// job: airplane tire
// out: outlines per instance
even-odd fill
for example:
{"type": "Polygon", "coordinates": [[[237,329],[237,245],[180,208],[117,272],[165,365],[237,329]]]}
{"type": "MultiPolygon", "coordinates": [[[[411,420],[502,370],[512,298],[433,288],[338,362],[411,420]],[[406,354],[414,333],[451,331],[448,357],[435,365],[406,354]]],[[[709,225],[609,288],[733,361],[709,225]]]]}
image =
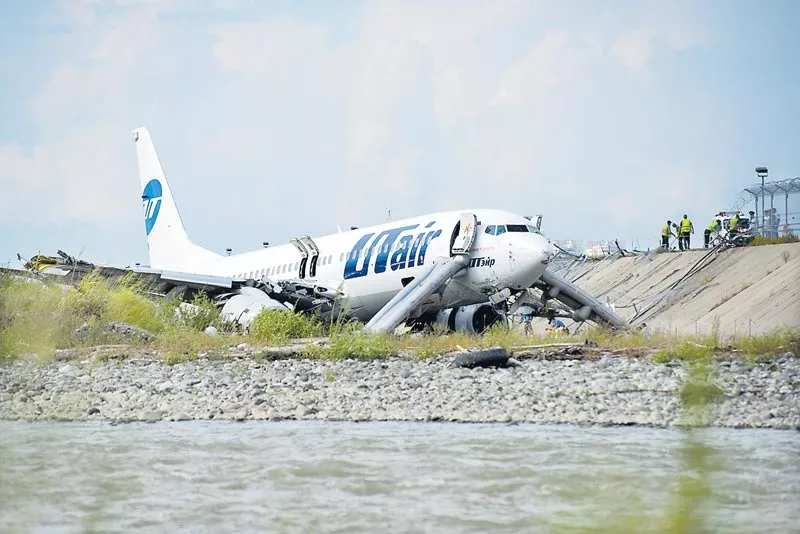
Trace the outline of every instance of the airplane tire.
{"type": "Polygon", "coordinates": [[[504,367],[507,363],[509,359],[508,352],[503,348],[492,348],[461,354],[454,359],[451,365],[453,367],[473,368],[476,367],[504,367]]]}

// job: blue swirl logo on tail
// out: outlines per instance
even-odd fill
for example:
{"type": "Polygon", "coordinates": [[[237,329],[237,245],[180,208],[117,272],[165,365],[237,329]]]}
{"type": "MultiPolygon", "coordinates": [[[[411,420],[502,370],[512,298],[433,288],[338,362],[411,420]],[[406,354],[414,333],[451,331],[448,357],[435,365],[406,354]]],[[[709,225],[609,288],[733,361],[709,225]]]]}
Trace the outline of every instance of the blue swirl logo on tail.
{"type": "Polygon", "coordinates": [[[142,200],[144,212],[147,236],[150,233],[156,222],[160,209],[162,198],[162,187],[160,183],[157,179],[152,179],[145,187],[142,196],[142,200]]]}

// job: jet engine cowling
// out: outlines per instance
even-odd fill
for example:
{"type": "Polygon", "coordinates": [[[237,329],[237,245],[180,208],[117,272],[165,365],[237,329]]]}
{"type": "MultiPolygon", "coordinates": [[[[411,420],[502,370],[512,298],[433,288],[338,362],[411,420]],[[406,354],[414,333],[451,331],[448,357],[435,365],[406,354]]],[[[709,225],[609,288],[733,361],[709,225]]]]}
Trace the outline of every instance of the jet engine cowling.
{"type": "Polygon", "coordinates": [[[484,303],[454,308],[450,308],[439,311],[436,316],[435,323],[446,327],[450,330],[462,332],[480,334],[502,319],[502,315],[489,303],[484,303]]]}
{"type": "Polygon", "coordinates": [[[238,292],[227,299],[221,309],[221,315],[226,321],[237,322],[246,330],[252,321],[263,309],[271,309],[288,310],[286,306],[271,298],[261,290],[249,287],[241,287],[238,292]]]}

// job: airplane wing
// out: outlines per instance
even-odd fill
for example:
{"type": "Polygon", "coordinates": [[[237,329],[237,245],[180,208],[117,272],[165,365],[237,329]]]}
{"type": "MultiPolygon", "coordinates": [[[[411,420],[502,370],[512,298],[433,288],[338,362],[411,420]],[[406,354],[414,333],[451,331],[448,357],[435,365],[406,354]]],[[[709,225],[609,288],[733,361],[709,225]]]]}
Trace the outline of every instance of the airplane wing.
{"type": "Polygon", "coordinates": [[[114,283],[126,277],[130,277],[145,285],[147,290],[165,294],[178,287],[205,291],[209,296],[240,287],[245,281],[228,278],[169,271],[162,271],[139,266],[131,267],[119,267],[92,263],[87,261],[78,259],[58,249],[57,256],[47,256],[39,253],[26,262],[18,255],[26,270],[52,277],[58,276],[61,281],[77,285],[85,277],[91,273],[95,272],[114,283]]]}
{"type": "Polygon", "coordinates": [[[275,281],[268,278],[254,279],[223,277],[154,269],[138,266],[125,268],[96,264],[75,258],[59,250],[56,256],[36,255],[24,263],[26,270],[61,282],[76,285],[86,276],[94,271],[114,284],[124,279],[133,279],[142,284],[145,292],[188,300],[201,291],[217,302],[223,302],[238,294],[247,293],[252,296],[254,289],[263,293],[265,298],[291,307],[298,312],[316,311],[325,317],[337,311],[336,301],[345,296],[339,288],[310,279],[285,280],[275,281]],[[59,274],[47,273],[54,268],[59,274]]]}

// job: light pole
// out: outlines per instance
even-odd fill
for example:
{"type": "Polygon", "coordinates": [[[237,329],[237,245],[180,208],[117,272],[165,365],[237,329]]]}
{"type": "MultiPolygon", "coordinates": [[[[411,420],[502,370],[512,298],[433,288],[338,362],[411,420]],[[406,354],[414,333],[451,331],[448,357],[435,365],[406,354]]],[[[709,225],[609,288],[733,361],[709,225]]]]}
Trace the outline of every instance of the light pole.
{"type": "Polygon", "coordinates": [[[759,230],[761,235],[765,235],[763,229],[765,217],[764,206],[765,185],[764,182],[768,174],[768,170],[767,167],[756,167],[755,170],[757,176],[761,178],[761,200],[762,206],[761,215],[762,221],[759,222],[759,230]]]}

